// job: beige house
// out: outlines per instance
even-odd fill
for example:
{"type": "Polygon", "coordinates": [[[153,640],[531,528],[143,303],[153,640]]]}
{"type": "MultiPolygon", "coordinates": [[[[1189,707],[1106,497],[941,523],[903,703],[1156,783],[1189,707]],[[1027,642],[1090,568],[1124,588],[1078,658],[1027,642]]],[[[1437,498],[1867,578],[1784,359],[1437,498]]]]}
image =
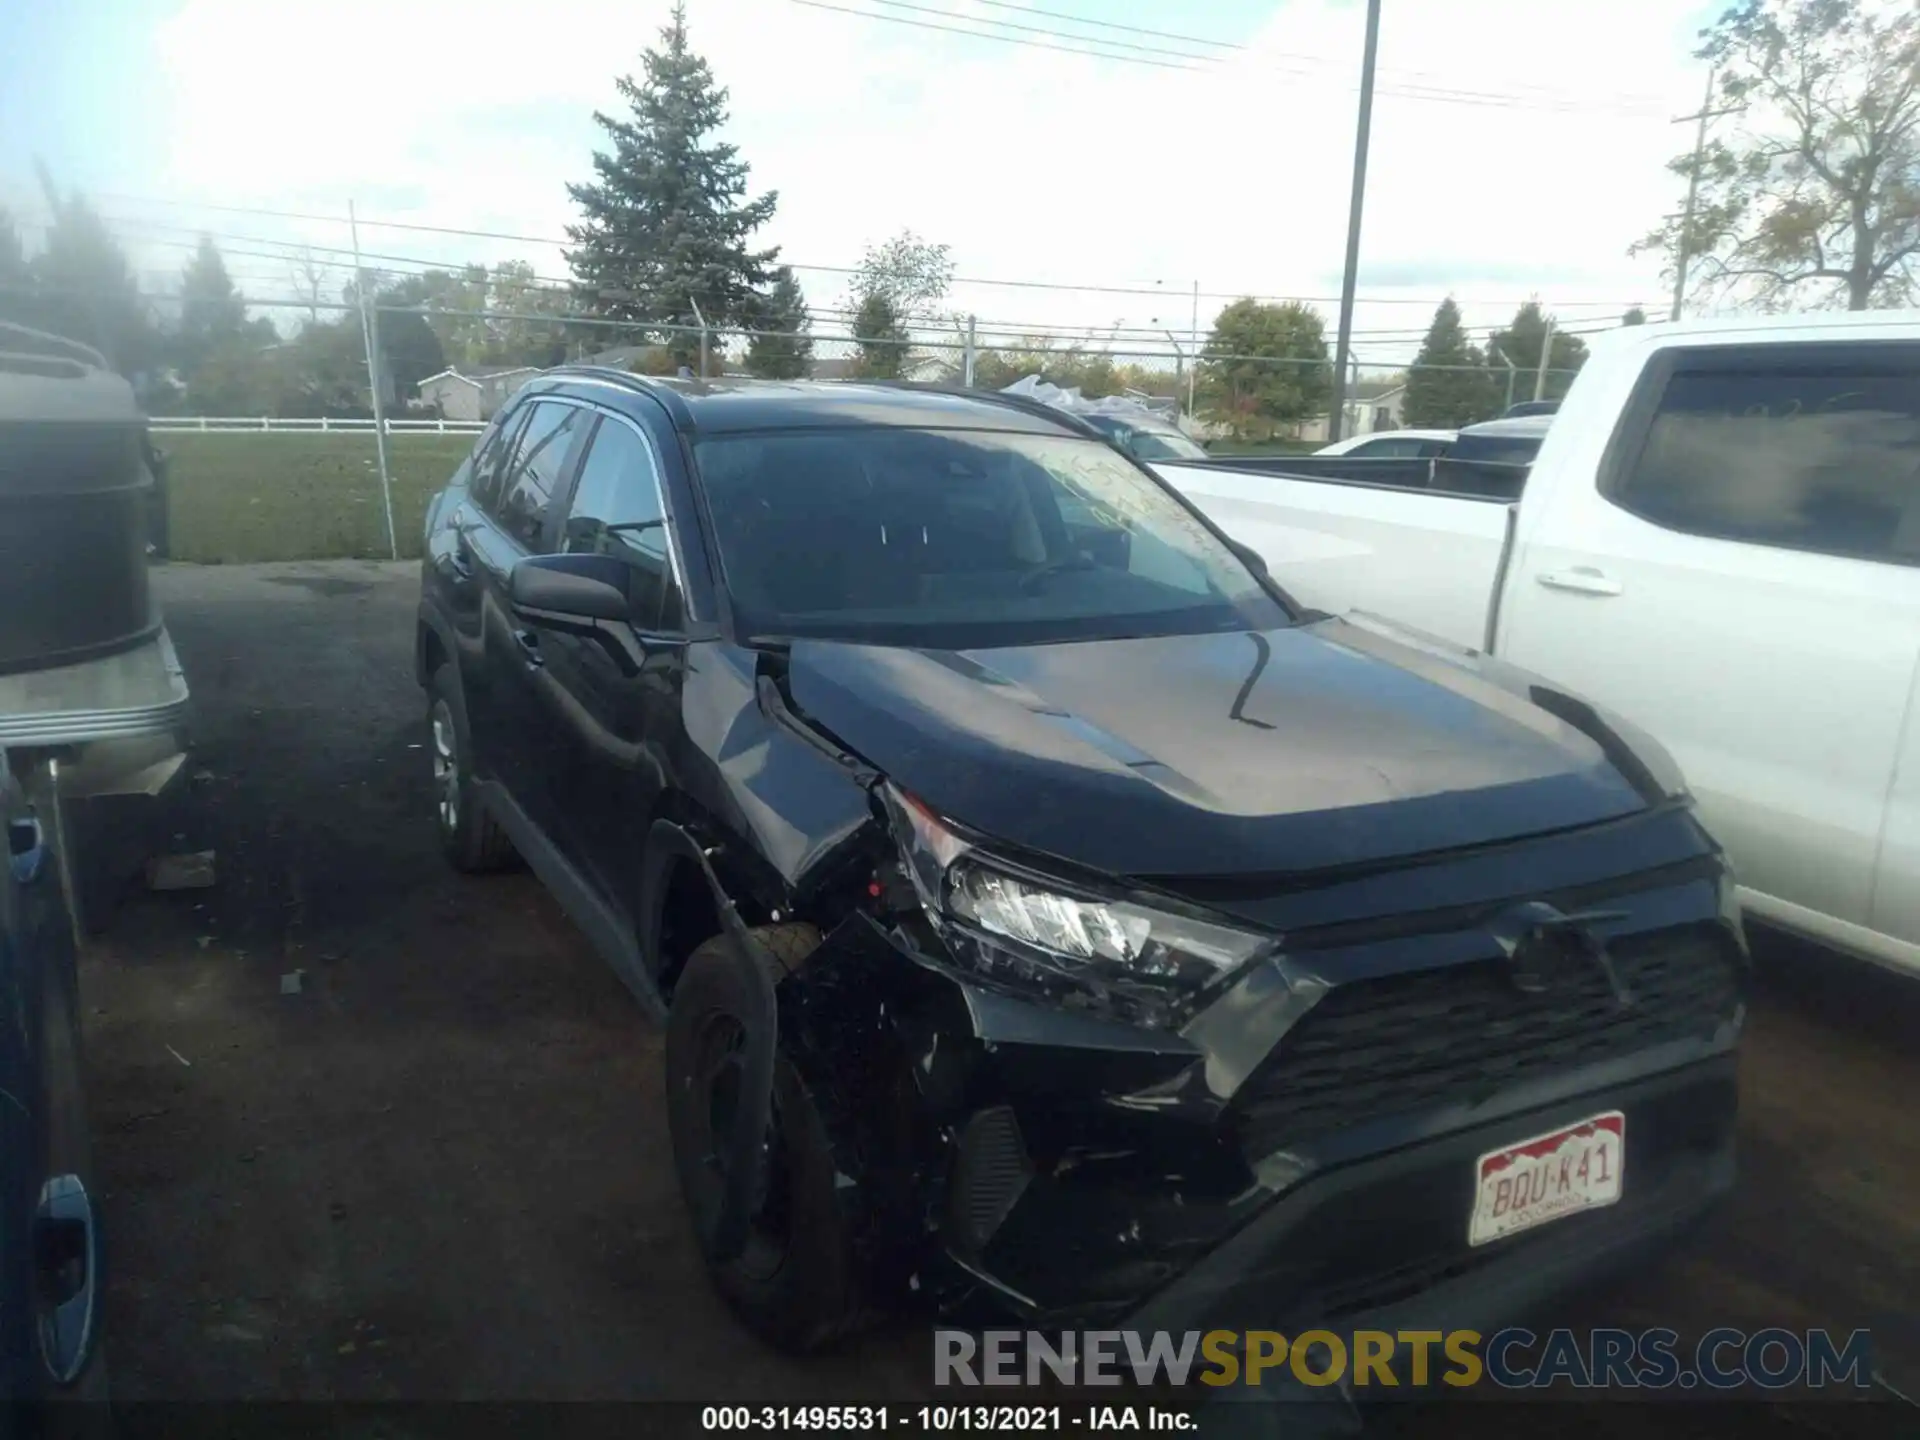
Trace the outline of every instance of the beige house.
{"type": "MultiPolygon", "coordinates": [[[[1345,408],[1346,418],[1342,433],[1344,438],[1403,428],[1403,409],[1406,397],[1405,382],[1384,386],[1363,382],[1348,395],[1345,408]]],[[[1320,415],[1303,422],[1292,430],[1292,438],[1308,443],[1326,443],[1329,438],[1329,415],[1320,415]]]]}
{"type": "Polygon", "coordinates": [[[542,372],[538,368],[529,366],[478,366],[465,368],[451,367],[421,380],[417,388],[421,406],[435,409],[445,419],[468,420],[489,420],[519,387],[542,372]]]}

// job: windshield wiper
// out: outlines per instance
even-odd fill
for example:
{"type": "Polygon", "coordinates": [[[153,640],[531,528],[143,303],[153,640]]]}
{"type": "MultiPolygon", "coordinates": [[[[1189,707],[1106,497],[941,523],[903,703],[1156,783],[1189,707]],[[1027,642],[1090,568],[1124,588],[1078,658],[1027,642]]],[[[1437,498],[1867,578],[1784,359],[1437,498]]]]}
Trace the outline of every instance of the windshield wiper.
{"type": "Polygon", "coordinates": [[[1095,569],[1097,564],[1086,554],[1076,556],[1047,563],[1025,575],[1019,583],[1019,592],[1028,595],[1036,594],[1050,577],[1065,573],[1095,569]]]}

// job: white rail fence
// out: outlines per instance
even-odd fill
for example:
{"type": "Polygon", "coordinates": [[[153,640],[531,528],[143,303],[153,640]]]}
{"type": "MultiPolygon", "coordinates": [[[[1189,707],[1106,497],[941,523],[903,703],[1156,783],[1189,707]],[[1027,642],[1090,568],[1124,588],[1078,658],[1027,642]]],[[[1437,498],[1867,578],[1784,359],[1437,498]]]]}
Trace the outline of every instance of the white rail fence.
{"type": "MultiPolygon", "coordinates": [[[[328,418],[193,416],[152,416],[147,423],[154,433],[336,433],[373,435],[377,423],[369,418],[328,418]]],[[[383,423],[389,436],[419,433],[476,434],[485,429],[486,421],[434,419],[388,419],[383,423]]]]}

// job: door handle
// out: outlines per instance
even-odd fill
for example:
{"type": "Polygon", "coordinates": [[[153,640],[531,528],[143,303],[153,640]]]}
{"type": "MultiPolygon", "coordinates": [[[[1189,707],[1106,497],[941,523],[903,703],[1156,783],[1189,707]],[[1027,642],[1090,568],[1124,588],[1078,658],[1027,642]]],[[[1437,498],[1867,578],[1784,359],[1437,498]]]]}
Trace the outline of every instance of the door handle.
{"type": "Polygon", "coordinates": [[[472,551],[469,537],[472,523],[466,511],[462,508],[454,513],[450,527],[453,533],[453,544],[448,563],[456,577],[463,580],[470,579],[472,572],[472,551]]]}
{"type": "Polygon", "coordinates": [[[1585,566],[1576,566],[1564,571],[1540,573],[1536,575],[1537,582],[1546,587],[1596,596],[1607,597],[1622,595],[1624,585],[1597,568],[1585,566]]]}
{"type": "Polygon", "coordinates": [[[15,881],[22,884],[31,883],[41,874],[46,854],[44,831],[37,817],[27,816],[8,821],[8,834],[10,867],[15,881]]]}
{"type": "Polygon", "coordinates": [[[543,664],[538,635],[533,630],[520,629],[512,632],[514,640],[521,653],[523,659],[529,667],[536,667],[543,664]]]}
{"type": "Polygon", "coordinates": [[[32,1238],[39,1338],[43,1359],[58,1384],[69,1384],[78,1379],[90,1355],[94,1331],[99,1269],[97,1226],[87,1189],[77,1175],[54,1176],[43,1186],[34,1218],[32,1238]]]}

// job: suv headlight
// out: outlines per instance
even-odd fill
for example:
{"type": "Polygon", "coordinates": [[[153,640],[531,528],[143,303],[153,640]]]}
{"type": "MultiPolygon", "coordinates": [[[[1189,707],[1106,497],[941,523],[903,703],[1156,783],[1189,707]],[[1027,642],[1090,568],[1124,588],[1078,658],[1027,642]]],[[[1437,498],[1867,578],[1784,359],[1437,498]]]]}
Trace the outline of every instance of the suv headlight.
{"type": "Polygon", "coordinates": [[[1065,1005],[1107,1011],[1132,1022],[1163,1029],[1180,1023],[1202,992],[1277,941],[1264,936],[1115,898],[1075,891],[1078,887],[1022,873],[982,853],[911,796],[889,784],[881,786],[905,866],[927,916],[956,960],[990,977],[1037,990],[1065,1005]]]}

